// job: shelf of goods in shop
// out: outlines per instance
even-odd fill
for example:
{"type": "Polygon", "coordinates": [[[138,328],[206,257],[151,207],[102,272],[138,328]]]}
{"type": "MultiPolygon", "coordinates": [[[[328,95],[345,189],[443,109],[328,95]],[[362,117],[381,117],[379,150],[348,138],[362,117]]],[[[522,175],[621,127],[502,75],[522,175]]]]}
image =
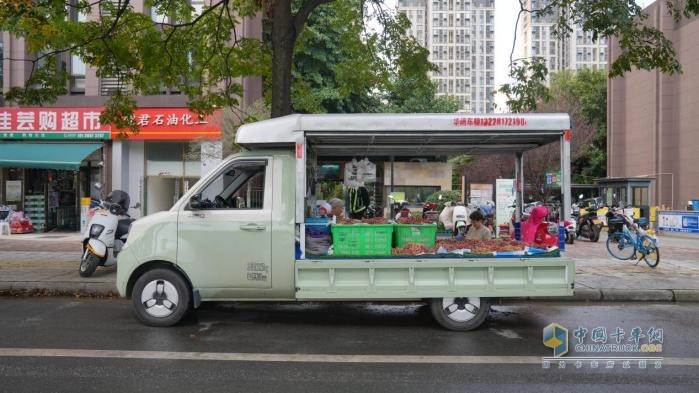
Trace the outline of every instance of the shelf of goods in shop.
{"type": "Polygon", "coordinates": [[[46,229],[45,198],[43,194],[39,195],[26,195],[24,199],[23,209],[24,217],[25,217],[31,220],[34,231],[41,232],[46,229]]]}

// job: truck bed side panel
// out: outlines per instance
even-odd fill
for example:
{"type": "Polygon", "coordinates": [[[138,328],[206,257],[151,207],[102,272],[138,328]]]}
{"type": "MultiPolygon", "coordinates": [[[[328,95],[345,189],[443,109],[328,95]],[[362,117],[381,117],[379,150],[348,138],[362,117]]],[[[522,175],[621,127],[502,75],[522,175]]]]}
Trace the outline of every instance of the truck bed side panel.
{"type": "Polygon", "coordinates": [[[304,300],[410,299],[440,297],[516,297],[539,296],[572,296],[574,291],[575,266],[573,260],[566,258],[485,259],[435,259],[315,260],[300,260],[296,262],[296,299],[304,300]]]}

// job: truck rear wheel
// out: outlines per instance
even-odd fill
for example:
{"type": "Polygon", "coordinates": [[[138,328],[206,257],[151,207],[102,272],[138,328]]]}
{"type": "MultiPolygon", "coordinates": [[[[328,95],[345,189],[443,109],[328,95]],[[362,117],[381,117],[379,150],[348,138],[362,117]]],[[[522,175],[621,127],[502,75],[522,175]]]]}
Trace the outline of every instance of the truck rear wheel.
{"type": "Polygon", "coordinates": [[[430,300],[430,305],[433,316],[440,325],[447,329],[455,331],[467,331],[475,329],[481,325],[485,320],[489,312],[490,306],[488,298],[466,297],[462,298],[434,298],[430,300]]]}

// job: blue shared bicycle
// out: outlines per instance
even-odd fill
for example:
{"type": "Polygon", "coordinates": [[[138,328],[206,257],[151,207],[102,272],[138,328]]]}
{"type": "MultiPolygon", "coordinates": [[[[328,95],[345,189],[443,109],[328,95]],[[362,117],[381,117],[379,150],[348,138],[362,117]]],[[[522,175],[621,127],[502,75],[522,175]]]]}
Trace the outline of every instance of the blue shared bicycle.
{"type": "MultiPolygon", "coordinates": [[[[609,234],[606,244],[607,249],[612,256],[621,260],[629,260],[631,259],[639,261],[643,259],[651,268],[655,268],[659,264],[660,258],[660,254],[658,242],[656,238],[647,234],[632,218],[620,213],[613,219],[608,220],[623,220],[623,229],[609,234]]],[[[609,221],[608,225],[613,224],[609,221]]]]}

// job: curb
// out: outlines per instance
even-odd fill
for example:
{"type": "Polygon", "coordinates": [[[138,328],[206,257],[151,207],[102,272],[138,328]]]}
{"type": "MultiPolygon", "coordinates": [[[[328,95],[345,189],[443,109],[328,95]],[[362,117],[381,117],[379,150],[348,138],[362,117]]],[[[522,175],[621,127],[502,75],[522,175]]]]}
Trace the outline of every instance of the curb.
{"type": "MultiPolygon", "coordinates": [[[[610,289],[578,288],[572,297],[544,297],[506,298],[510,300],[559,301],[578,302],[699,302],[699,289],[610,289]]],[[[20,295],[24,293],[34,293],[49,296],[61,296],[78,294],[82,296],[111,297],[119,296],[115,284],[110,282],[58,282],[25,281],[21,282],[0,282],[0,296],[10,294],[20,295]]]]}
{"type": "Polygon", "coordinates": [[[534,297],[526,298],[529,300],[546,301],[615,302],[699,302],[699,289],[619,289],[605,288],[601,289],[587,288],[580,288],[575,290],[575,294],[571,297],[534,297]]]}
{"type": "Polygon", "coordinates": [[[0,295],[14,294],[17,295],[34,293],[49,296],[58,296],[73,295],[102,297],[108,297],[119,296],[115,284],[110,282],[53,282],[31,281],[24,281],[22,282],[0,282],[0,295]]]}

